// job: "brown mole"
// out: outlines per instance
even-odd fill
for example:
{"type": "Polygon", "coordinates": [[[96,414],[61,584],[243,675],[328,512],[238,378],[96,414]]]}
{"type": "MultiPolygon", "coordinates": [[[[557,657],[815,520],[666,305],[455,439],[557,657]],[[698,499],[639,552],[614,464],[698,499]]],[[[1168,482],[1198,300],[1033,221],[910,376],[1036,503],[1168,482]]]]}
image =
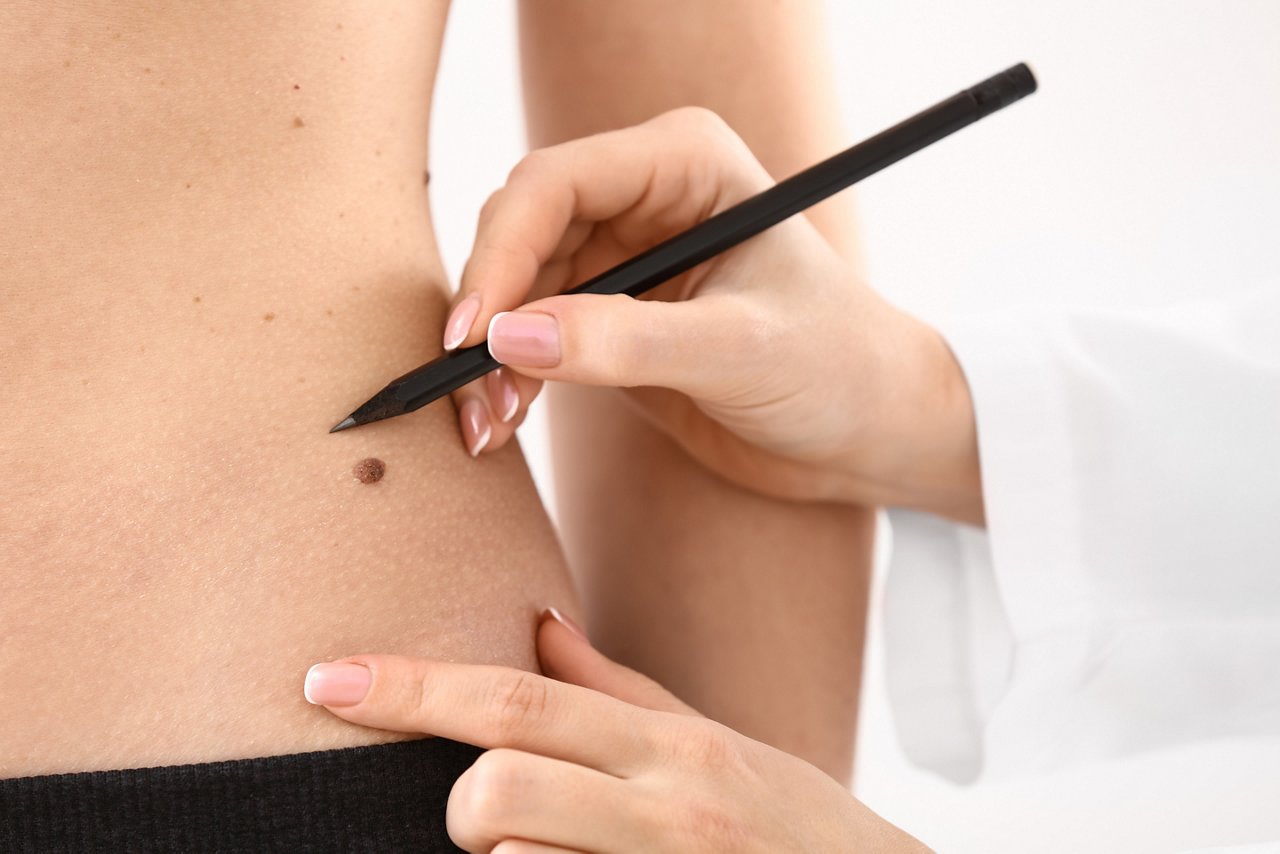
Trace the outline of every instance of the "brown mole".
{"type": "Polygon", "coordinates": [[[366,458],[355,465],[352,471],[354,477],[362,483],[367,484],[377,483],[384,475],[386,467],[384,462],[376,458],[366,458]]]}

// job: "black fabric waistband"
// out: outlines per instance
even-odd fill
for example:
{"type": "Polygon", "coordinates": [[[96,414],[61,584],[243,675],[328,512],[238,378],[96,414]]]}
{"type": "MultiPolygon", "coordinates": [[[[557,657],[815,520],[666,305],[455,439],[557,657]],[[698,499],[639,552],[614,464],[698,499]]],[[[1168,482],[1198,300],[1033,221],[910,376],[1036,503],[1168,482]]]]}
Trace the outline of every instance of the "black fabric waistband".
{"type": "Polygon", "coordinates": [[[445,809],[452,784],[482,753],[481,749],[440,738],[371,746],[230,761],[138,769],[87,772],[0,780],[0,851],[5,852],[400,852],[456,852],[445,831],[445,809]]]}

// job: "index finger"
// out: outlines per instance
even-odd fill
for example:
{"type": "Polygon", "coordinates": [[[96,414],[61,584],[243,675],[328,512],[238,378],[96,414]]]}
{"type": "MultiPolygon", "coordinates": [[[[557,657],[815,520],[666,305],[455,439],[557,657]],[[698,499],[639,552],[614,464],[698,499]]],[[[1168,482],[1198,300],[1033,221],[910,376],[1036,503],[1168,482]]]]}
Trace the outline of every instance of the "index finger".
{"type": "Polygon", "coordinates": [[[362,699],[350,705],[325,705],[334,714],[356,724],[395,731],[427,733],[486,748],[511,748],[578,764],[625,778],[651,763],[659,745],[655,717],[683,719],[679,716],[640,708],[594,691],[512,668],[451,663],[394,655],[362,655],[313,667],[307,678],[307,699],[326,704],[315,688],[328,679],[342,684],[349,695],[351,685],[365,678],[360,672],[335,668],[363,667],[369,671],[369,687],[362,699]]]}
{"type": "Polygon", "coordinates": [[[738,137],[715,114],[695,107],[669,112],[636,127],[607,132],[532,152],[514,168],[505,186],[491,197],[482,211],[473,250],[465,268],[457,298],[459,302],[474,294],[480,301],[462,346],[479,344],[493,314],[515,308],[525,302],[542,266],[573,253],[589,235],[591,230],[573,225],[608,221],[618,242],[646,249],[656,235],[669,236],[768,185],[770,179],[738,137]]]}

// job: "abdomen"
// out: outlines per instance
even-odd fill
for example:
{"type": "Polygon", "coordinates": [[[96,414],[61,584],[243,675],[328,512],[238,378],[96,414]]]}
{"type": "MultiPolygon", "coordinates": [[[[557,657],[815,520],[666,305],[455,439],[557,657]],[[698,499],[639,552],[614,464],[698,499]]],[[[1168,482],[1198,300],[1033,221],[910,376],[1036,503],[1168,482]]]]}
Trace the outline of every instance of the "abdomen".
{"type": "Polygon", "coordinates": [[[424,186],[426,118],[442,11],[417,4],[379,6],[375,21],[334,4],[271,5],[249,4],[161,18],[60,20],[57,9],[4,37],[17,71],[0,95],[0,113],[26,116],[0,143],[0,179],[15,200],[0,209],[0,358],[9,369],[0,436],[5,495],[0,511],[0,776],[200,761],[323,749],[400,737],[347,725],[301,699],[301,680],[310,663],[357,652],[394,652],[531,667],[535,612],[573,596],[554,535],[516,448],[475,461],[464,450],[447,400],[405,417],[333,435],[327,429],[391,378],[437,354],[447,290],[432,239],[424,186]],[[367,485],[353,476],[353,465],[370,456],[385,461],[385,477],[367,485]]]}

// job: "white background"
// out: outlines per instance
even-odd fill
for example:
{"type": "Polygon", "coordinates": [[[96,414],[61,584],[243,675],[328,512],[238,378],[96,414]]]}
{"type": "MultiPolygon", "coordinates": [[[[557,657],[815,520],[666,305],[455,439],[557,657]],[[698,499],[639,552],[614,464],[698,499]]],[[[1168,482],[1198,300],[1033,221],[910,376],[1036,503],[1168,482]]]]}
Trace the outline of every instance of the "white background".
{"type": "MultiPolygon", "coordinates": [[[[1012,2],[894,2],[829,4],[830,34],[850,143],[1019,60],[1031,63],[1041,81],[1040,93],[887,171],[859,188],[873,284],[924,317],[1017,304],[1146,307],[1280,280],[1280,2],[1012,2]]],[[[1199,745],[1028,780],[990,781],[962,790],[907,765],[896,748],[873,625],[860,741],[858,794],[879,811],[946,851],[1155,851],[1280,838],[1280,746],[1252,744],[1199,745]]],[[[442,253],[455,281],[469,250],[477,210],[524,151],[513,6],[494,0],[455,0],[446,42],[433,122],[432,199],[442,253]]],[[[544,498],[552,494],[539,412],[520,436],[544,498]]]]}

